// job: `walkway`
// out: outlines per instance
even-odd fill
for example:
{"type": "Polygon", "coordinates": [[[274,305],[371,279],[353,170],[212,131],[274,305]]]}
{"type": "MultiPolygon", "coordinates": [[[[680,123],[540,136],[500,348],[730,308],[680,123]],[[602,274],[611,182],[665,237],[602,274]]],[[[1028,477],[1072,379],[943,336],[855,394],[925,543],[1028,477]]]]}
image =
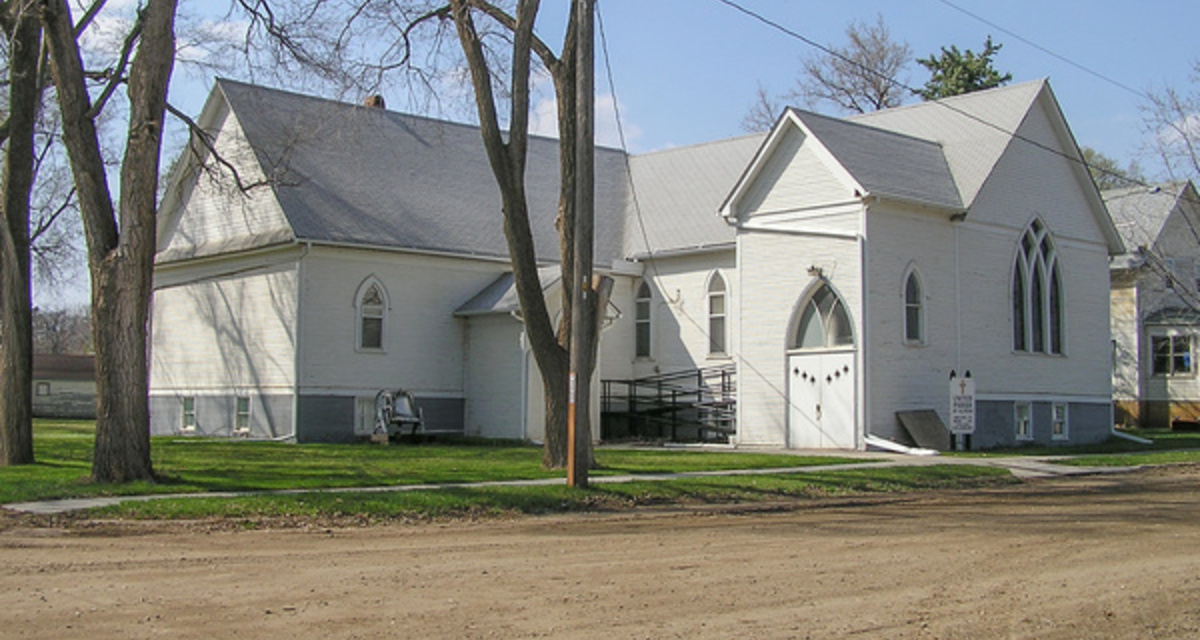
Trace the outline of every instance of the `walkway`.
{"type": "MultiPolygon", "coordinates": [[[[1041,457],[1012,457],[978,458],[934,456],[914,456],[895,453],[787,450],[787,453],[808,456],[824,455],[840,457],[861,458],[863,462],[798,467],[605,476],[591,476],[590,483],[597,484],[667,481],[694,477],[794,474],[858,469],[955,464],[1004,468],[1021,479],[1061,476],[1129,472],[1138,467],[1096,467],[1055,464],[1061,458],[1041,457]]],[[[81,498],[14,503],[3,505],[6,509],[23,513],[48,515],[110,506],[123,503],[178,498],[233,498],[254,495],[277,495],[332,492],[350,492],[373,493],[512,486],[544,486],[562,484],[563,478],[467,483],[432,484],[290,490],[159,494],[81,498]]]]}

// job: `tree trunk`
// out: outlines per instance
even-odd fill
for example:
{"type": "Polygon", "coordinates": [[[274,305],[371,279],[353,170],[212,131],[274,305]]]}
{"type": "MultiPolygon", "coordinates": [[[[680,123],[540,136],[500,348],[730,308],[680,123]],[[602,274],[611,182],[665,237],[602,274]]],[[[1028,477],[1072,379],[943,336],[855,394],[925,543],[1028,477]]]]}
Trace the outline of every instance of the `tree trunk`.
{"type": "Polygon", "coordinates": [[[32,427],[32,309],[30,285],[30,195],[34,180],[35,126],[40,98],[37,68],[40,55],[40,24],[31,2],[23,2],[12,8],[15,20],[9,43],[9,136],[6,142],[2,182],[4,214],[4,224],[0,234],[0,325],[3,329],[0,333],[0,465],[28,464],[34,462],[32,427]]]}
{"type": "Polygon", "coordinates": [[[97,364],[97,423],[92,478],[99,483],[154,479],[150,453],[148,395],[148,319],[156,235],[156,203],[162,130],[168,84],[175,56],[174,23],[176,0],[149,0],[139,12],[141,31],[136,55],[128,73],[129,126],[121,171],[120,221],[116,219],[84,78],[83,69],[67,0],[45,0],[43,16],[63,121],[63,134],[75,179],[87,240],[92,285],[93,331],[97,364]]]}

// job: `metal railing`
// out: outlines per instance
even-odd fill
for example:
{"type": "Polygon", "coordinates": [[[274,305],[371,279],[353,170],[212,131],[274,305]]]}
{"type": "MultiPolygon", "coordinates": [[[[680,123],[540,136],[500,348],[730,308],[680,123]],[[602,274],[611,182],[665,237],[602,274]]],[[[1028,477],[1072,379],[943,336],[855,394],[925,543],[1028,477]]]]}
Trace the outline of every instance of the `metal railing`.
{"type": "Polygon", "coordinates": [[[661,439],[672,441],[711,441],[726,439],[736,432],[736,372],[733,364],[674,372],[636,379],[602,381],[602,414],[601,437],[607,440],[626,438],[661,439]]]}

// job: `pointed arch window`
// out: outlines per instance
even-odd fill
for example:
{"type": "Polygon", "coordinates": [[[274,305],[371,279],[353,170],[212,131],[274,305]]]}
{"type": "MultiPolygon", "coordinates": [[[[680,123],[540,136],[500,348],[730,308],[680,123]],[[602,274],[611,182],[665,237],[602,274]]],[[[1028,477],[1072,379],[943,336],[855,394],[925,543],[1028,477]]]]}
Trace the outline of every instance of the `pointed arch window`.
{"type": "Polygon", "coordinates": [[[719,273],[714,273],[709,282],[708,289],[709,355],[723,355],[727,354],[726,345],[727,330],[726,325],[726,282],[719,273]]]}
{"type": "Polygon", "coordinates": [[[652,307],[652,299],[651,290],[648,283],[642,280],[635,294],[635,357],[642,358],[649,358],[651,354],[652,321],[651,317],[652,307]]]}
{"type": "Polygon", "coordinates": [[[356,340],[358,351],[384,351],[386,328],[387,293],[382,283],[372,277],[366,280],[360,285],[356,299],[356,340]]]}
{"type": "Polygon", "coordinates": [[[802,308],[799,322],[793,335],[790,347],[801,349],[817,349],[850,346],[854,345],[853,330],[849,316],[842,301],[827,284],[822,284],[802,308]]]}
{"type": "Polygon", "coordinates": [[[1061,273],[1053,239],[1045,225],[1035,219],[1023,233],[1019,245],[1012,274],[1011,294],[1012,295],[1013,350],[1038,353],[1063,354],[1063,297],[1061,273]]]}
{"type": "Polygon", "coordinates": [[[923,288],[919,275],[916,270],[912,268],[904,279],[904,339],[907,344],[923,344],[925,339],[924,323],[925,319],[925,311],[923,301],[923,288]]]}

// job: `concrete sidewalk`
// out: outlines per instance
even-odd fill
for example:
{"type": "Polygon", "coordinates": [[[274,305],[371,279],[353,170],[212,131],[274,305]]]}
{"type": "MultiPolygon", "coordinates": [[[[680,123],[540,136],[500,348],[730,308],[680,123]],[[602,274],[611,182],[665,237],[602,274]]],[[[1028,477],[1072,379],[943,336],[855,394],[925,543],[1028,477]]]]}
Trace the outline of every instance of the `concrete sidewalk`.
{"type": "MultiPolygon", "coordinates": [[[[934,456],[916,456],[892,453],[851,451],[846,452],[787,450],[796,455],[860,458],[863,462],[780,468],[605,476],[591,476],[591,484],[613,484],[631,482],[655,482],[698,477],[797,474],[845,470],[910,466],[929,466],[950,464],[1004,468],[1021,479],[1063,476],[1129,472],[1141,467],[1095,467],[1055,464],[1060,458],[1025,457],[969,458],[934,456]]],[[[109,506],[129,502],[184,498],[231,498],[258,495],[277,495],[344,492],[374,493],[514,486],[544,486],[564,484],[564,478],[488,482],[354,487],[319,489],[158,494],[64,499],[3,504],[5,509],[22,513],[49,515],[109,506]]]]}

